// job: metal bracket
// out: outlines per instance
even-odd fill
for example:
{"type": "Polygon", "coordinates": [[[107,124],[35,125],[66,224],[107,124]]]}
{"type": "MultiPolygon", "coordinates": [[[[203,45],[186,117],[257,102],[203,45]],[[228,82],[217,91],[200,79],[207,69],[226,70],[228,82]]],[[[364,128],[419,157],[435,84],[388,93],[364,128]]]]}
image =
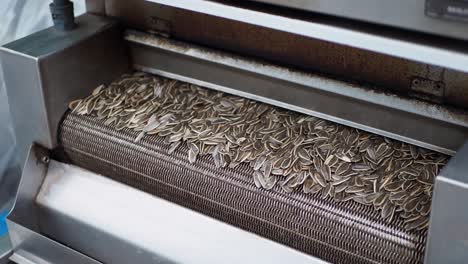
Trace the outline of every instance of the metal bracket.
{"type": "Polygon", "coordinates": [[[441,81],[435,81],[430,79],[419,77],[413,77],[411,81],[411,95],[417,98],[434,102],[441,103],[443,99],[445,92],[445,83],[441,81]]]}

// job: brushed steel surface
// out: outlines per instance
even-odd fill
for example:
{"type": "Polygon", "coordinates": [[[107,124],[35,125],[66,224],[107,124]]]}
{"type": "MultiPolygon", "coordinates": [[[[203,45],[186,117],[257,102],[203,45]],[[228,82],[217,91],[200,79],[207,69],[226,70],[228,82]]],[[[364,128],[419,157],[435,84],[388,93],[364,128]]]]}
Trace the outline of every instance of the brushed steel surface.
{"type": "Polygon", "coordinates": [[[46,234],[106,263],[282,263],[286,261],[294,263],[326,263],[318,259],[206,216],[110,179],[74,166],[51,161],[46,178],[36,200],[42,211],[42,228],[46,234]]]}
{"type": "Polygon", "coordinates": [[[35,142],[52,149],[55,145],[57,128],[60,119],[67,107],[67,102],[72,99],[83,95],[104,80],[110,80],[126,71],[128,67],[119,27],[115,21],[107,18],[85,14],[75,20],[80,25],[76,29],[68,32],[59,32],[52,27],[7,44],[0,48],[0,52],[14,128],[17,138],[19,157],[21,164],[25,159],[29,146],[35,142]],[[25,96],[29,96],[30,100],[24,100],[25,96]]]}

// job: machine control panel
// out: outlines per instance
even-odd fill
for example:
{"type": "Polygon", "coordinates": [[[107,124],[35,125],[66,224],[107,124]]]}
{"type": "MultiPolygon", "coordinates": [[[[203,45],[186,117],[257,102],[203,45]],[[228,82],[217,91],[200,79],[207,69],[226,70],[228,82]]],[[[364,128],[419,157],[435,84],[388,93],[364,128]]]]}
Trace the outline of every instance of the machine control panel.
{"type": "Polygon", "coordinates": [[[426,0],[426,7],[425,11],[427,16],[443,19],[447,19],[468,22],[468,0],[426,0]]]}

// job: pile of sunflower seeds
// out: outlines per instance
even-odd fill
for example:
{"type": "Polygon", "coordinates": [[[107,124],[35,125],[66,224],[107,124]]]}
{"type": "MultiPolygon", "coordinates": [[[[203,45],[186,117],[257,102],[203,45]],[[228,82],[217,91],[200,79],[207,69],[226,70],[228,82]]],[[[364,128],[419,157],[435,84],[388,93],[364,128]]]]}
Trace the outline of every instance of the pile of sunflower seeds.
{"type": "Polygon", "coordinates": [[[447,161],[448,156],[310,116],[303,115],[251,100],[206,89],[190,84],[138,72],[131,75],[125,75],[108,86],[102,85],[96,88],[89,97],[71,102],[68,107],[77,115],[92,115],[118,130],[129,128],[140,132],[134,142],[140,141],[143,137],[156,134],[165,138],[171,153],[182,144],[187,144],[189,149],[187,156],[189,163],[195,163],[199,155],[212,155],[215,166],[235,168],[241,163],[249,163],[253,170],[253,181],[258,188],[271,189],[278,185],[286,192],[300,191],[332,198],[338,202],[352,200],[379,210],[383,219],[390,221],[397,216],[404,218],[407,230],[427,228],[434,178],[447,161]]]}

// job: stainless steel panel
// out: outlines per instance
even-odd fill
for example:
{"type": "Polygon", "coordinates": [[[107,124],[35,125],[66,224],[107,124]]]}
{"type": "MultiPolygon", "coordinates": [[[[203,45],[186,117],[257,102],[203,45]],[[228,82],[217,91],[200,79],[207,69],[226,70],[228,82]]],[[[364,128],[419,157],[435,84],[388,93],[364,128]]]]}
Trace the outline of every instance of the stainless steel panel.
{"type": "Polygon", "coordinates": [[[4,235],[0,237],[0,264],[8,264],[9,260],[9,257],[12,253],[10,239],[8,235],[6,234],[4,234],[4,235]]]}
{"type": "Polygon", "coordinates": [[[105,263],[283,263],[287,261],[293,263],[325,263],[320,260],[211,218],[144,192],[80,168],[51,161],[45,181],[37,198],[37,202],[41,209],[41,228],[45,234],[105,263]]]}
{"type": "Polygon", "coordinates": [[[448,21],[436,19],[426,16],[425,12],[426,6],[426,0],[394,0],[390,1],[378,0],[356,0],[352,1],[346,0],[317,0],[313,1],[307,0],[292,0],[288,1],[276,0],[256,0],[254,1],[278,5],[316,12],[339,16],[392,26],[434,34],[456,38],[468,40],[468,34],[467,24],[462,23],[455,21],[448,21]]]}
{"type": "Polygon", "coordinates": [[[129,31],[126,36],[130,43],[130,51],[135,68],[168,77],[190,82],[214,89],[234,94],[312,115],[400,140],[452,155],[468,137],[468,115],[464,112],[416,100],[405,99],[394,95],[377,92],[364,86],[360,86],[269,64],[261,61],[252,60],[230,54],[215,51],[188,44],[129,31]]]}
{"type": "Polygon", "coordinates": [[[16,263],[41,264],[56,264],[60,263],[81,264],[99,264],[99,262],[56,242],[12,221],[8,221],[7,223],[9,227],[11,240],[13,245],[13,253],[9,258],[16,263]]]}
{"type": "MultiPolygon", "coordinates": [[[[57,31],[53,28],[49,28],[10,43],[0,48],[0,56],[5,79],[11,114],[17,140],[18,161],[22,166],[25,162],[31,145],[37,143],[49,149],[56,147],[56,138],[58,126],[63,114],[67,109],[69,101],[87,94],[95,87],[103,82],[109,81],[129,70],[128,58],[122,39],[121,30],[116,22],[108,18],[86,14],[75,19],[79,26],[74,30],[65,32],[57,31]]],[[[3,180],[4,184],[0,184],[0,196],[2,204],[7,203],[9,208],[14,202],[16,192],[20,179],[21,172],[20,168],[14,168],[3,180]]],[[[22,195],[35,195],[26,189],[18,198],[19,203],[22,199],[22,195]]],[[[33,178],[42,173],[39,171],[27,172],[33,178]]],[[[23,212],[24,217],[31,212],[23,212]]],[[[33,218],[29,219],[23,218],[27,221],[33,221],[33,218]]],[[[24,170],[29,170],[27,163],[24,170]]]]}
{"type": "Polygon", "coordinates": [[[77,18],[78,27],[74,30],[66,32],[60,32],[52,28],[41,31],[3,46],[0,51],[12,116],[18,143],[18,148],[20,160],[24,161],[29,147],[33,141],[49,148],[53,148],[56,143],[56,136],[59,120],[67,108],[68,101],[84,95],[103,81],[109,81],[129,69],[123,44],[121,40],[121,32],[115,21],[107,18],[86,14],[77,18]],[[25,96],[30,99],[25,101],[25,96]]]}
{"type": "Polygon", "coordinates": [[[0,51],[2,66],[4,73],[11,114],[17,142],[17,150],[22,164],[28,152],[28,147],[35,141],[42,145],[52,147],[52,142],[43,93],[41,85],[40,74],[37,65],[38,63],[37,58],[11,50],[2,49],[0,51]],[[24,100],[26,95],[31,100],[24,100]]]}
{"type": "Polygon", "coordinates": [[[193,1],[149,0],[151,2],[184,9],[260,26],[314,38],[394,56],[463,71],[468,71],[468,52],[464,44],[449,40],[433,39],[429,37],[409,34],[395,30],[385,30],[367,27],[363,25],[355,25],[348,22],[314,18],[300,19],[294,17],[279,15],[275,13],[270,13],[248,7],[240,7],[220,2],[201,0],[193,1]]]}
{"type": "Polygon", "coordinates": [[[456,154],[445,167],[436,179],[432,204],[432,208],[427,247],[425,259],[426,263],[467,263],[468,259],[468,212],[466,208],[466,201],[468,201],[468,142],[456,154]]]}

